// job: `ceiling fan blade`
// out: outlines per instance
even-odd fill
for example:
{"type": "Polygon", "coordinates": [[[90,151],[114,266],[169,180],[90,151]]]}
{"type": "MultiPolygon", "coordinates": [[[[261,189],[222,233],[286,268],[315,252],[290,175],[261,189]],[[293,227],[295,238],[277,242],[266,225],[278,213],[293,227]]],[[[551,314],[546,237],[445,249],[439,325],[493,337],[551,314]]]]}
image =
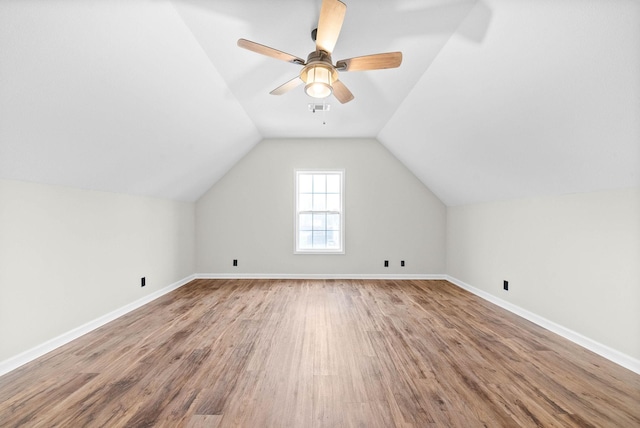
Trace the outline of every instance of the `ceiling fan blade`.
{"type": "Polygon", "coordinates": [[[241,38],[237,41],[237,45],[242,48],[267,56],[284,61],[296,64],[302,65],[306,64],[304,60],[295,56],[275,49],[264,45],[241,38]]]}
{"type": "Polygon", "coordinates": [[[333,94],[340,103],[344,104],[354,99],[354,95],[350,91],[340,80],[336,80],[332,86],[333,90],[333,94]]]}
{"type": "Polygon", "coordinates": [[[346,12],[346,5],[338,0],[323,0],[321,8],[316,37],[316,49],[325,51],[331,55],[337,41],[344,19],[346,12]]]}
{"type": "Polygon", "coordinates": [[[270,94],[275,95],[281,95],[295,88],[304,82],[301,80],[299,76],[296,76],[296,77],[283,84],[270,92],[270,94]]]}
{"type": "Polygon", "coordinates": [[[392,52],[388,53],[383,53],[364,56],[341,60],[336,63],[336,68],[340,71],[357,71],[383,69],[400,67],[402,60],[402,52],[392,52]]]}

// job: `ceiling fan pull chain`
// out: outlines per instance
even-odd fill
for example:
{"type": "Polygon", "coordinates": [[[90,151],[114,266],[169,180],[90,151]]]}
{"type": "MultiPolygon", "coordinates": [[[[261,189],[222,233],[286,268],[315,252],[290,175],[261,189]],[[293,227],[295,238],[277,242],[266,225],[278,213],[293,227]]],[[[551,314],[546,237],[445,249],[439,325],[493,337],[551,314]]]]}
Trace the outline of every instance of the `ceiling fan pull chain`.
{"type": "Polygon", "coordinates": [[[326,102],[323,98],[323,125],[326,125],[326,102]]]}

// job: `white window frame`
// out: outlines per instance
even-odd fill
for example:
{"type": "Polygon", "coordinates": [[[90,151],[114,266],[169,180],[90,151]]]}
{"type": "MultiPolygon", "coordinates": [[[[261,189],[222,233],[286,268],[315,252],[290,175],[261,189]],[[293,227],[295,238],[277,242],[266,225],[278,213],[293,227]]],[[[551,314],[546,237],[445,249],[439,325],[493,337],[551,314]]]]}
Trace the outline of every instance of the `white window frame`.
{"type": "Polygon", "coordinates": [[[310,169],[294,169],[294,223],[294,254],[345,254],[345,187],[345,169],[324,169],[320,170],[310,169]],[[340,211],[299,211],[299,177],[303,174],[338,174],[340,177],[340,211]],[[301,213],[312,213],[314,212],[337,213],[340,215],[340,244],[339,248],[331,249],[323,249],[319,248],[305,249],[299,248],[299,235],[300,229],[299,221],[301,213]]]}

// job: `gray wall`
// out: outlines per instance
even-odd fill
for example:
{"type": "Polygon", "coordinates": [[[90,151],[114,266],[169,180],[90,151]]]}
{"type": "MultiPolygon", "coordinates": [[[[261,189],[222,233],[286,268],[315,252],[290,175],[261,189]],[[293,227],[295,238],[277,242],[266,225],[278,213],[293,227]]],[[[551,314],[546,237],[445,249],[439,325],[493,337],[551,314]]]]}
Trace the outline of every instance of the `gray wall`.
{"type": "Polygon", "coordinates": [[[134,196],[12,181],[0,180],[0,362],[32,348],[182,279],[194,273],[195,204],[134,196]],[[140,287],[140,279],[144,276],[148,285],[140,287]]]}
{"type": "Polygon", "coordinates": [[[195,204],[2,180],[0,184],[0,362],[196,273],[208,274],[435,275],[446,274],[638,360],[640,352],[640,188],[499,202],[447,208],[375,139],[317,140],[263,140],[195,204]],[[294,175],[295,168],[339,168],[345,170],[346,255],[293,255],[294,175]],[[502,279],[510,280],[510,292],[502,291],[502,279]],[[140,288],[141,276],[147,277],[147,287],[140,288]],[[237,268],[231,267],[233,258],[240,260],[237,268]],[[391,267],[383,268],[384,259],[390,260],[391,267]],[[399,267],[399,260],[406,260],[406,268],[399,267]]]}
{"type": "Polygon", "coordinates": [[[449,208],[447,218],[447,273],[455,278],[536,314],[595,341],[640,360],[640,189],[621,190],[497,202],[449,208]],[[502,291],[503,280],[509,280],[509,291],[502,291]]]}
{"type": "Polygon", "coordinates": [[[376,140],[368,139],[292,140],[263,140],[196,203],[197,269],[199,273],[305,274],[443,274],[445,270],[445,232],[446,208],[428,189],[376,140]],[[332,168],[345,170],[345,255],[324,255],[294,254],[294,171],[298,168],[320,169],[332,168]],[[383,268],[383,260],[390,260],[390,268],[383,268]],[[232,267],[232,259],[238,259],[239,267],[232,267]],[[400,268],[400,260],[405,260],[406,267],[400,268]]]}

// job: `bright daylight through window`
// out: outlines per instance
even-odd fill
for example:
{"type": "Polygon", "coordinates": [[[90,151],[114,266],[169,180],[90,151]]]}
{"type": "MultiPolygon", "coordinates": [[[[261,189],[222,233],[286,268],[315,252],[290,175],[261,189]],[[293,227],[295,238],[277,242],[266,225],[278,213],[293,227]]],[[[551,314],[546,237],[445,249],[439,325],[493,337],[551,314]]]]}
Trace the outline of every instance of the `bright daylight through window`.
{"type": "Polygon", "coordinates": [[[344,253],[344,216],[343,205],[344,171],[340,170],[324,171],[308,171],[297,170],[296,175],[296,186],[295,253],[344,253]]]}

